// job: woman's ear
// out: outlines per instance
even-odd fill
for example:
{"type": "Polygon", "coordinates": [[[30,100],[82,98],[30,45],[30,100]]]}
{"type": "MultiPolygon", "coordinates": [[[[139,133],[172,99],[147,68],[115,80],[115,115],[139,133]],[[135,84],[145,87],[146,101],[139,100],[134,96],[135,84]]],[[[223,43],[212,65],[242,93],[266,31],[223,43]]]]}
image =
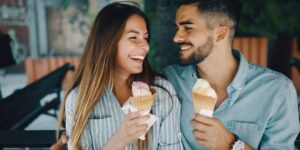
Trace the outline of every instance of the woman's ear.
{"type": "Polygon", "coordinates": [[[216,34],[217,39],[216,37],[216,42],[219,42],[223,40],[227,37],[229,36],[229,32],[230,30],[228,26],[221,25],[223,26],[219,26],[217,29],[216,34]]]}

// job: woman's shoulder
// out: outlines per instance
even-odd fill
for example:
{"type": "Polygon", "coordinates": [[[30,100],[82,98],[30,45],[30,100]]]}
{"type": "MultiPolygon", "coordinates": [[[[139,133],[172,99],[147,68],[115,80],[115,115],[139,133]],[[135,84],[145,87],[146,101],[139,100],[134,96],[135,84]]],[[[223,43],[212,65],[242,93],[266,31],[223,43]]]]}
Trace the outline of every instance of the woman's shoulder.
{"type": "Polygon", "coordinates": [[[154,86],[156,89],[157,94],[156,103],[159,105],[164,106],[168,106],[170,103],[171,102],[176,105],[180,105],[177,103],[179,103],[176,92],[173,86],[169,81],[164,78],[160,77],[156,77],[155,79],[154,86]]]}
{"type": "Polygon", "coordinates": [[[67,107],[71,107],[74,106],[77,94],[78,88],[75,88],[71,90],[68,94],[66,98],[66,105],[67,107]]]}
{"type": "Polygon", "coordinates": [[[154,82],[154,86],[156,89],[157,94],[156,97],[154,104],[153,110],[154,114],[163,118],[165,118],[168,116],[170,116],[170,113],[174,111],[175,112],[180,111],[180,104],[177,97],[176,93],[173,86],[169,81],[164,78],[160,77],[156,77],[154,82]]]}
{"type": "Polygon", "coordinates": [[[166,89],[172,96],[175,95],[176,95],[176,93],[172,84],[165,78],[158,76],[156,78],[155,76],[154,82],[154,86],[161,89],[162,87],[165,91],[166,89]]]}

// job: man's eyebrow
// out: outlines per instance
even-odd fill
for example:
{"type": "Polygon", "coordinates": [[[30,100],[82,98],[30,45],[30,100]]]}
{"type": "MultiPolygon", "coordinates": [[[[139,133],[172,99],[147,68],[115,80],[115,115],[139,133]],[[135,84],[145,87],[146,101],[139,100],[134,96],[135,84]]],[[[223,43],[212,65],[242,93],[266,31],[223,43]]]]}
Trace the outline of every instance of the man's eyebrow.
{"type": "Polygon", "coordinates": [[[181,21],[180,23],[179,21],[179,25],[186,25],[195,24],[190,21],[181,21]]]}

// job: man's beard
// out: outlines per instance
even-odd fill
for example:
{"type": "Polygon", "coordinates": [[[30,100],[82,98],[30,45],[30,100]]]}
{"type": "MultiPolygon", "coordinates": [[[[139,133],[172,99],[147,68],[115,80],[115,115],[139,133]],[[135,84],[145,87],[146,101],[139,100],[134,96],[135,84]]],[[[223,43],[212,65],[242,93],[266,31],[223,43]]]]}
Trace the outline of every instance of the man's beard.
{"type": "Polygon", "coordinates": [[[206,43],[198,47],[197,50],[192,53],[188,58],[184,59],[180,59],[180,64],[185,66],[186,65],[191,65],[200,63],[208,57],[208,56],[211,52],[213,48],[213,45],[212,38],[210,35],[207,39],[206,43]]]}

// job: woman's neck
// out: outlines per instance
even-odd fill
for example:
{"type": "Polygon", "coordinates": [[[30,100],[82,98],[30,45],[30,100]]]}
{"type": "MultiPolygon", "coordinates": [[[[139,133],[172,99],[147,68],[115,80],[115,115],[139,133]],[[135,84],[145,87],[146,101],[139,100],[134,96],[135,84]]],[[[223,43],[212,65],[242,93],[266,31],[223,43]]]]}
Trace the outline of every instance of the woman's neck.
{"type": "Polygon", "coordinates": [[[120,105],[123,106],[123,105],[128,99],[132,94],[131,93],[130,83],[131,83],[129,76],[123,76],[119,75],[115,77],[114,87],[113,88],[113,92],[115,95],[120,105]]]}

